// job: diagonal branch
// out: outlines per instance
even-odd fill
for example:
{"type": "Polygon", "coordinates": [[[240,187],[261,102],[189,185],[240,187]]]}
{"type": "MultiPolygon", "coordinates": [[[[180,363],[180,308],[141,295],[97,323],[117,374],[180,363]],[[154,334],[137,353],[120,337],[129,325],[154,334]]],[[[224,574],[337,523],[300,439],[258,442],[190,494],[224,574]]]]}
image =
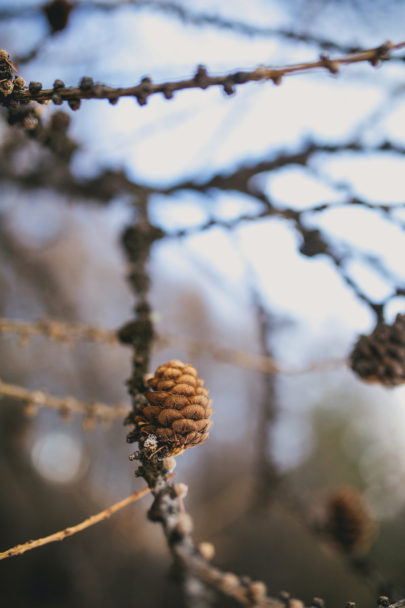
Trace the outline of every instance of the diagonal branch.
{"type": "MultiPolygon", "coordinates": [[[[265,159],[249,165],[242,164],[231,172],[218,173],[204,181],[188,180],[176,183],[169,187],[157,189],[152,191],[161,194],[172,194],[184,190],[189,190],[204,193],[217,189],[224,191],[235,191],[252,195],[258,194],[257,190],[249,183],[252,178],[261,173],[271,172],[289,166],[298,166],[307,167],[311,159],[317,154],[332,154],[342,152],[367,152],[371,153],[390,152],[401,155],[405,155],[405,147],[399,144],[388,141],[384,141],[379,144],[370,146],[362,144],[357,138],[342,143],[332,144],[325,144],[314,141],[307,142],[302,149],[295,152],[285,153],[281,152],[271,159],[265,159]]],[[[360,204],[359,199],[352,199],[350,204],[360,204]]],[[[314,207],[312,211],[318,211],[314,207]]]]}
{"type": "MultiPolygon", "coordinates": [[[[147,487],[114,504],[98,513],[87,518],[81,522],[73,526],[68,527],[45,537],[34,540],[30,540],[23,544],[17,545],[5,551],[0,553],[0,560],[10,557],[21,555],[25,552],[56,541],[60,541],[100,522],[107,519],[112,515],[121,509],[138,500],[150,492],[150,488],[147,487]]],[[[170,477],[174,477],[173,473],[170,477]]]]}
{"type": "Polygon", "coordinates": [[[168,458],[160,461],[155,455],[151,456],[141,442],[139,451],[136,456],[141,462],[136,475],[143,477],[148,484],[154,497],[154,501],[148,513],[149,519],[161,524],[177,570],[182,577],[186,587],[193,588],[193,601],[202,604],[207,598],[207,588],[214,590],[221,595],[232,598],[241,606],[282,608],[281,602],[274,598],[267,596],[266,586],[260,581],[253,581],[247,577],[240,577],[232,573],[225,573],[212,565],[209,560],[212,555],[208,557],[202,547],[195,544],[192,535],[193,523],[190,515],[186,512],[182,499],[184,492],[184,484],[174,485],[170,483],[167,474],[175,465],[174,458],[168,458]]]}
{"type": "Polygon", "coordinates": [[[115,104],[120,97],[135,97],[140,105],[146,105],[149,97],[156,94],[162,94],[167,99],[171,99],[176,91],[190,89],[200,89],[204,90],[213,87],[221,87],[227,95],[234,94],[236,87],[249,82],[271,81],[275,84],[281,84],[283,77],[296,73],[323,69],[333,74],[337,74],[342,66],[366,62],[374,66],[380,65],[381,60],[388,60],[393,52],[405,47],[405,41],[394,44],[389,41],[380,46],[355,53],[344,55],[333,60],[323,55],[316,61],[290,65],[278,68],[267,66],[259,66],[252,70],[231,72],[221,76],[210,76],[205,67],[199,66],[192,78],[175,81],[170,81],[154,84],[149,77],[143,78],[139,84],[131,87],[111,87],[101,84],[95,84],[91,78],[83,77],[78,87],[66,87],[61,80],[55,81],[54,89],[42,89],[42,84],[38,82],[31,82],[30,87],[19,88],[11,86],[12,92],[2,96],[1,102],[4,106],[14,102],[23,102],[36,101],[41,103],[52,101],[57,105],[61,105],[66,100],[73,110],[78,108],[82,99],[106,99],[115,104]]]}

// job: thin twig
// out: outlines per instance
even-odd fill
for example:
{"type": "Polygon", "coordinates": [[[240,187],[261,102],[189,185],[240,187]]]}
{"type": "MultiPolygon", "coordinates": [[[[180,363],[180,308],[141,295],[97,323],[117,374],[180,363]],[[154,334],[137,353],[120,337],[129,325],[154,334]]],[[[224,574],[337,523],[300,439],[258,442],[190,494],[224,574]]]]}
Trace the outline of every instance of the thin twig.
{"type": "MultiPolygon", "coordinates": [[[[271,153],[271,158],[248,164],[242,164],[231,170],[225,170],[221,173],[214,174],[204,181],[196,179],[190,179],[178,182],[165,188],[160,189],[149,187],[149,191],[158,194],[171,194],[186,190],[204,193],[214,190],[235,191],[253,195],[254,191],[250,181],[253,177],[261,173],[273,172],[283,168],[296,165],[304,167],[308,167],[310,160],[317,154],[335,154],[344,152],[355,153],[374,153],[387,152],[396,153],[403,156],[405,152],[405,147],[401,144],[388,141],[383,141],[375,145],[368,145],[363,143],[358,139],[354,138],[344,142],[333,144],[326,144],[321,142],[309,141],[297,151],[271,153]]],[[[347,202],[353,204],[363,204],[360,200],[356,198],[356,203],[352,200],[347,202]]],[[[279,209],[286,212],[291,210],[279,209]]],[[[126,187],[122,181],[121,186],[126,187]]]]}
{"type": "MultiPolygon", "coordinates": [[[[257,427],[255,444],[256,464],[255,468],[256,480],[256,486],[253,498],[253,506],[259,508],[267,507],[276,494],[280,480],[280,472],[274,460],[271,442],[273,436],[272,432],[278,413],[278,400],[276,380],[274,375],[262,373],[262,393],[258,406],[257,427]]],[[[250,283],[251,300],[254,308],[258,326],[260,347],[264,357],[271,359],[272,355],[270,343],[272,331],[277,327],[274,315],[267,310],[256,286],[251,278],[250,283]]],[[[251,271],[250,276],[254,276],[251,271]]]]}
{"type": "Polygon", "coordinates": [[[155,335],[151,305],[149,301],[150,279],[148,272],[149,255],[154,242],[164,236],[164,232],[150,223],[148,210],[149,198],[148,193],[144,192],[136,199],[137,217],[123,232],[121,238],[121,243],[129,263],[129,269],[128,280],[137,300],[134,308],[135,319],[119,329],[118,335],[121,342],[131,345],[133,349],[133,373],[128,383],[130,394],[145,390],[144,377],[149,370],[149,361],[153,342],[155,335]]]}
{"type": "MultiPolygon", "coordinates": [[[[116,512],[144,496],[150,492],[150,488],[146,487],[139,491],[112,505],[98,513],[87,518],[78,524],[71,526],[45,537],[34,540],[30,540],[22,544],[17,545],[5,551],[0,553],[0,560],[19,555],[21,555],[25,552],[56,541],[60,541],[102,521],[109,518],[116,512]]],[[[175,476],[172,473],[170,477],[175,476]]]]}
{"type": "MultiPolygon", "coordinates": [[[[90,423],[98,419],[107,422],[117,419],[123,419],[129,413],[129,406],[125,404],[121,404],[112,406],[99,402],[92,402],[86,403],[80,402],[72,397],[67,397],[61,398],[50,395],[41,390],[31,391],[17,385],[5,383],[0,380],[0,395],[23,402],[30,408],[47,407],[59,411],[63,416],[71,414],[84,414],[86,422],[90,423]]],[[[87,428],[92,425],[86,424],[87,428]]]]}
{"type": "Polygon", "coordinates": [[[205,89],[215,86],[223,87],[225,93],[229,95],[235,93],[235,87],[249,82],[272,81],[279,85],[284,77],[294,73],[311,71],[317,69],[325,69],[335,75],[342,66],[364,62],[368,62],[375,66],[379,64],[381,60],[388,60],[391,52],[399,50],[405,47],[405,41],[394,44],[389,41],[377,47],[342,56],[332,60],[324,55],[316,61],[290,65],[278,68],[267,66],[259,66],[252,70],[231,72],[222,76],[210,76],[204,66],[199,66],[193,78],[176,81],[170,81],[154,84],[150,78],[144,78],[139,84],[129,87],[111,87],[101,84],[94,84],[91,78],[84,78],[78,87],[58,87],[54,89],[31,90],[27,88],[23,89],[15,89],[7,99],[7,106],[11,101],[24,102],[32,101],[45,102],[52,99],[58,106],[64,101],[71,102],[77,110],[79,100],[84,99],[107,99],[115,103],[120,97],[135,97],[140,105],[145,105],[149,97],[158,93],[163,94],[166,99],[171,99],[176,91],[191,89],[205,89]]]}
{"type": "MultiPolygon", "coordinates": [[[[110,11],[129,6],[136,10],[143,9],[165,13],[176,18],[183,23],[200,27],[207,26],[231,32],[248,37],[276,37],[303,43],[313,44],[325,50],[335,50],[347,53],[354,53],[361,49],[357,46],[345,45],[332,40],[305,33],[301,33],[293,30],[256,24],[221,15],[217,13],[198,12],[192,10],[188,7],[170,1],[130,0],[122,0],[118,2],[106,2],[82,1],[71,6],[75,11],[86,10],[93,10],[110,11]]],[[[44,8],[40,5],[36,7],[15,6],[5,7],[0,10],[0,19],[9,19],[19,17],[33,17],[44,8]]]]}
{"type": "MultiPolygon", "coordinates": [[[[22,131],[17,132],[13,131],[12,136],[5,139],[1,148],[0,178],[8,181],[17,180],[19,188],[32,190],[48,188],[82,202],[85,200],[89,203],[107,204],[117,196],[124,193],[133,195],[135,202],[139,196],[156,194],[169,195],[188,190],[204,194],[215,190],[246,193],[250,196],[255,196],[255,192],[250,180],[260,173],[272,172],[287,167],[296,165],[304,167],[308,167],[311,160],[318,154],[334,154],[342,152],[369,153],[391,152],[403,156],[405,152],[405,147],[397,143],[384,141],[376,145],[365,145],[357,139],[351,139],[345,142],[332,144],[310,141],[297,151],[272,153],[270,158],[248,164],[242,164],[230,170],[215,174],[204,181],[197,178],[180,181],[167,187],[160,187],[155,184],[148,184],[131,180],[124,171],[108,169],[94,178],[86,179],[79,179],[70,172],[68,165],[61,167],[58,159],[50,166],[56,170],[51,170],[48,164],[35,166],[35,168],[21,173],[20,167],[16,173],[13,151],[15,153],[28,143],[22,131]]],[[[278,213],[286,218],[291,217],[292,210],[279,208],[278,213]]],[[[204,227],[198,227],[192,231],[198,231],[204,227]]],[[[45,145],[44,141],[40,140],[40,145],[45,145]]],[[[355,204],[368,204],[359,201],[355,204]]],[[[319,206],[312,209],[315,213],[319,206]]],[[[356,203],[348,201],[351,205],[356,203]]]]}
{"type": "MultiPolygon", "coordinates": [[[[270,374],[299,375],[313,372],[333,370],[348,364],[345,358],[329,359],[298,368],[290,368],[281,366],[274,358],[234,348],[221,346],[209,341],[161,332],[155,338],[154,347],[163,348],[169,346],[184,349],[190,354],[205,353],[219,361],[262,373],[270,374]]],[[[119,344],[116,331],[94,326],[45,319],[33,322],[0,318],[0,334],[15,334],[19,336],[23,345],[34,335],[43,335],[53,340],[68,344],[81,339],[114,345],[119,344]]]]}
{"type": "Polygon", "coordinates": [[[309,373],[326,371],[341,368],[347,365],[347,360],[344,358],[329,359],[316,362],[307,366],[292,368],[280,366],[276,359],[271,357],[252,353],[242,350],[234,348],[219,346],[212,342],[208,341],[181,336],[166,334],[159,334],[157,340],[159,346],[163,346],[172,345],[186,350],[192,354],[200,354],[205,353],[213,357],[215,360],[230,364],[239,366],[252,371],[270,374],[297,375],[309,373]]]}
{"type": "Polygon", "coordinates": [[[103,328],[77,323],[71,323],[48,319],[41,319],[37,321],[23,321],[4,318],[0,318],[0,333],[11,334],[17,334],[20,338],[23,344],[34,335],[42,335],[59,342],[70,344],[79,340],[87,340],[93,342],[105,343],[113,345],[118,343],[116,332],[103,328]]]}
{"type": "MultiPolygon", "coordinates": [[[[189,6],[183,6],[174,2],[164,0],[159,1],[141,0],[121,0],[120,5],[125,6],[129,5],[136,9],[144,8],[165,13],[172,15],[184,23],[196,26],[210,26],[222,30],[230,31],[246,37],[277,37],[299,42],[314,44],[325,50],[336,50],[347,53],[354,53],[361,49],[357,46],[343,45],[331,40],[319,37],[306,33],[302,33],[287,29],[249,23],[245,20],[239,20],[233,17],[229,18],[217,13],[212,13],[192,11],[189,6]]],[[[78,7],[95,7],[106,10],[117,9],[117,2],[81,2],[78,7]]]]}

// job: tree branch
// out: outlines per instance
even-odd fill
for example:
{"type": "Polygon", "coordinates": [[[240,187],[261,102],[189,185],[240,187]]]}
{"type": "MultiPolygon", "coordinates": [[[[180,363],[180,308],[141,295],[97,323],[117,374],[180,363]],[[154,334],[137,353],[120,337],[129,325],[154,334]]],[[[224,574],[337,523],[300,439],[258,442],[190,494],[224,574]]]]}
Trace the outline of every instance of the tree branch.
{"type": "MultiPolygon", "coordinates": [[[[334,369],[347,365],[346,359],[329,359],[316,362],[301,368],[290,368],[281,366],[275,358],[261,354],[256,354],[239,349],[219,345],[212,342],[180,335],[176,335],[165,332],[160,332],[155,335],[154,346],[161,347],[174,346],[185,350],[190,354],[206,354],[219,361],[261,373],[272,374],[297,375],[334,369]]],[[[115,345],[119,344],[116,331],[94,326],[44,319],[32,322],[0,318],[0,334],[17,334],[23,346],[33,335],[42,335],[69,345],[80,339],[115,345]]]]}
{"type": "Polygon", "coordinates": [[[211,87],[221,87],[227,95],[234,94],[236,87],[249,82],[270,81],[279,85],[284,77],[295,73],[312,71],[316,69],[324,69],[333,74],[337,74],[342,66],[366,62],[374,66],[378,65],[383,60],[388,60],[391,52],[399,50],[405,47],[405,41],[394,44],[389,41],[380,46],[355,53],[342,56],[332,60],[328,56],[323,56],[317,61],[301,63],[278,68],[264,66],[260,66],[252,70],[231,72],[222,76],[210,76],[204,66],[199,66],[193,78],[176,81],[170,81],[154,84],[150,78],[145,78],[137,85],[130,87],[119,87],[115,88],[100,84],[95,84],[91,78],[83,77],[78,87],[66,87],[62,81],[58,80],[53,89],[42,89],[41,83],[31,83],[29,88],[14,88],[10,94],[2,97],[1,101],[4,106],[16,102],[26,103],[30,101],[35,101],[42,103],[52,100],[56,105],[60,105],[66,100],[74,110],[78,108],[82,99],[108,99],[112,104],[122,97],[135,97],[140,105],[146,105],[150,96],[160,93],[167,99],[171,99],[176,91],[190,89],[207,89],[211,87]]]}
{"type": "Polygon", "coordinates": [[[143,477],[148,484],[154,497],[154,501],[148,513],[149,519],[161,524],[177,570],[185,583],[189,588],[194,586],[196,594],[194,598],[196,602],[204,598],[207,590],[200,585],[196,585],[196,579],[222,595],[232,598],[243,606],[281,608],[281,604],[276,598],[267,597],[265,584],[259,581],[253,582],[247,577],[239,577],[232,573],[225,573],[213,566],[200,548],[195,545],[192,536],[193,523],[183,504],[184,484],[174,486],[169,482],[167,474],[175,464],[173,457],[161,460],[155,455],[150,455],[143,442],[140,442],[140,449],[136,456],[141,462],[136,475],[143,477]]]}
{"type": "Polygon", "coordinates": [[[0,381],[0,396],[7,397],[25,403],[27,407],[27,413],[31,415],[35,414],[38,407],[45,407],[56,410],[64,417],[68,417],[72,414],[80,414],[84,415],[83,425],[87,429],[91,429],[94,425],[97,419],[107,423],[117,419],[122,419],[128,414],[129,410],[128,405],[123,404],[112,406],[99,402],[82,403],[72,397],[67,397],[61,398],[50,395],[40,390],[30,391],[17,385],[10,384],[0,381]]]}
{"type": "MultiPolygon", "coordinates": [[[[163,13],[174,17],[186,25],[190,24],[197,27],[206,26],[235,33],[242,36],[268,38],[275,37],[297,42],[315,45],[327,51],[333,50],[346,53],[355,53],[361,50],[358,46],[339,43],[333,40],[284,28],[279,28],[242,21],[232,17],[226,17],[216,13],[198,12],[174,2],[161,0],[121,0],[117,2],[82,1],[76,4],[71,3],[65,27],[69,17],[70,11],[91,10],[96,10],[109,12],[124,7],[131,6],[135,11],[144,9],[163,13]]],[[[5,7],[0,10],[0,19],[7,19],[36,16],[39,11],[44,12],[44,4],[37,7],[25,7],[15,6],[5,7]]],[[[20,59],[20,61],[27,61],[31,58],[28,56],[20,59]]]]}
{"type": "MultiPolygon", "coordinates": [[[[3,552],[0,552],[0,560],[10,557],[21,555],[25,552],[56,541],[60,541],[100,522],[107,519],[112,515],[121,509],[138,500],[150,492],[150,488],[147,487],[110,506],[98,513],[87,518],[81,522],[73,526],[68,527],[45,537],[34,540],[30,540],[23,544],[17,545],[3,552]]],[[[173,477],[173,474],[168,477],[173,477]]]]}
{"type": "Polygon", "coordinates": [[[106,343],[110,345],[117,345],[118,343],[116,332],[108,329],[76,323],[71,323],[48,319],[44,318],[37,321],[25,321],[0,318],[0,334],[17,334],[22,344],[25,344],[32,336],[39,335],[45,336],[52,340],[64,343],[69,345],[79,340],[85,340],[100,343],[106,343]]]}
{"type": "MultiPolygon", "coordinates": [[[[256,473],[256,485],[252,505],[256,508],[266,508],[275,496],[280,480],[280,473],[272,457],[271,432],[278,414],[277,391],[276,379],[274,375],[262,374],[262,394],[260,399],[255,443],[256,449],[255,453],[256,457],[255,469],[256,473]]],[[[274,317],[265,307],[255,286],[251,284],[251,293],[257,321],[261,351],[264,357],[271,358],[270,340],[272,331],[276,326],[274,317]]]]}

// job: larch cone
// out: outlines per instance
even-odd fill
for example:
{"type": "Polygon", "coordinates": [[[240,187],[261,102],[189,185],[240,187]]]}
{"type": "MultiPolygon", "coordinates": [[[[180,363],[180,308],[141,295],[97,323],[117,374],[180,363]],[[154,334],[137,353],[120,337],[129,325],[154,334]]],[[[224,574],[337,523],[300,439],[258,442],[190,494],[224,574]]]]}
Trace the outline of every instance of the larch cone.
{"type": "Polygon", "coordinates": [[[135,424],[140,435],[147,437],[153,435],[157,438],[158,449],[166,447],[166,455],[176,455],[187,449],[204,443],[208,438],[208,430],[213,423],[209,418],[214,410],[210,407],[212,400],[208,398],[208,389],[204,386],[204,381],[198,377],[197,371],[192,365],[186,364],[178,360],[172,360],[159,366],[152,377],[147,382],[149,389],[144,394],[148,404],[140,406],[135,417],[135,424]]]}

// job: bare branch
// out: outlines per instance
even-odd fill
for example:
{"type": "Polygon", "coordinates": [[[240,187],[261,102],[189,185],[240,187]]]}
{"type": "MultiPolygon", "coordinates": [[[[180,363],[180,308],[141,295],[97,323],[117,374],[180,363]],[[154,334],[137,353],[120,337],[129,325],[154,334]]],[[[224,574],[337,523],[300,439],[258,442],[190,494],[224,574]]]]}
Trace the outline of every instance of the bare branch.
{"type": "MultiPolygon", "coordinates": [[[[357,138],[342,143],[328,144],[310,141],[299,151],[286,153],[280,152],[269,159],[262,160],[248,165],[243,164],[230,172],[219,173],[209,178],[205,181],[189,180],[176,183],[169,187],[152,191],[161,194],[172,194],[179,191],[188,190],[205,193],[211,190],[234,191],[245,193],[254,196],[258,193],[249,182],[255,176],[261,173],[271,172],[289,166],[300,166],[307,167],[311,159],[317,154],[332,154],[342,152],[358,152],[365,153],[392,152],[401,155],[405,155],[405,146],[388,141],[384,141],[379,144],[372,146],[362,144],[357,138]]],[[[350,204],[360,204],[360,199],[352,199],[350,204]]],[[[307,210],[318,211],[317,206],[307,210]]],[[[269,201],[264,201],[267,205],[269,201]]]]}
{"type": "Polygon", "coordinates": [[[148,372],[150,353],[155,336],[155,332],[151,313],[152,309],[149,301],[150,279],[148,272],[149,254],[154,242],[164,236],[164,232],[151,224],[148,215],[149,195],[144,191],[138,198],[137,205],[138,214],[137,221],[127,227],[122,233],[121,242],[129,263],[130,268],[128,276],[128,280],[136,297],[136,304],[134,308],[136,319],[122,326],[118,333],[119,338],[123,343],[131,345],[133,349],[133,373],[128,383],[131,395],[135,395],[140,391],[144,390],[144,377],[148,372]]]}
{"type": "MultiPolygon", "coordinates": [[[[296,152],[285,152],[279,151],[270,158],[249,164],[243,164],[229,172],[217,173],[203,182],[196,179],[181,181],[167,187],[132,181],[124,171],[107,169],[95,178],[87,179],[77,179],[70,171],[68,165],[61,167],[58,159],[54,159],[58,170],[52,171],[53,165],[37,166],[35,170],[17,173],[11,152],[15,148],[20,149],[27,141],[22,132],[14,133],[12,137],[6,139],[1,148],[0,178],[6,180],[17,180],[19,187],[28,189],[45,188],[60,192],[67,196],[90,202],[108,204],[115,196],[127,193],[134,196],[134,206],[139,197],[155,194],[169,195],[184,190],[206,193],[212,190],[235,191],[256,197],[270,209],[269,202],[250,182],[253,177],[261,173],[276,171],[284,167],[297,165],[308,168],[311,160],[318,154],[332,154],[341,152],[368,153],[389,152],[401,155],[405,154],[405,146],[388,141],[372,146],[363,144],[357,139],[335,144],[326,144],[314,141],[310,141],[296,152]]],[[[293,215],[295,211],[289,210],[277,209],[278,214],[293,215]]],[[[327,209],[323,204],[307,210],[315,212],[327,209]]],[[[360,204],[359,200],[351,199],[347,204],[360,204]]],[[[203,226],[187,231],[187,233],[205,228],[203,226]]],[[[369,204],[365,201],[361,201],[364,206],[369,204]]],[[[38,143],[45,145],[41,138],[38,143]]]]}
{"type": "Polygon", "coordinates": [[[75,323],[71,323],[47,319],[42,319],[32,322],[0,318],[0,333],[9,334],[17,334],[20,338],[22,345],[34,335],[42,335],[47,337],[52,340],[68,344],[72,344],[78,340],[87,340],[92,342],[103,343],[114,345],[118,344],[116,332],[98,327],[75,323]]]}
{"type": "Polygon", "coordinates": [[[28,413],[34,413],[38,407],[45,407],[56,410],[63,416],[68,416],[71,414],[80,414],[84,415],[84,422],[85,428],[91,428],[94,423],[97,419],[104,422],[110,422],[116,419],[123,419],[129,413],[129,407],[125,404],[121,404],[112,406],[99,402],[82,403],[72,397],[67,397],[61,398],[50,395],[40,390],[34,391],[30,391],[20,386],[6,383],[0,381],[0,395],[12,399],[25,403],[28,408],[28,413]]]}
{"type": "MultiPolygon", "coordinates": [[[[45,537],[34,540],[30,540],[23,544],[17,545],[3,552],[0,552],[0,560],[16,556],[21,555],[25,552],[56,541],[61,541],[68,537],[73,535],[102,521],[108,519],[112,515],[121,509],[138,500],[150,492],[150,488],[147,487],[110,506],[98,513],[87,518],[81,522],[73,526],[68,527],[45,537]]],[[[173,473],[168,477],[174,477],[173,473]]]]}
{"type": "Polygon", "coordinates": [[[325,371],[340,368],[348,364],[345,358],[329,359],[317,362],[301,368],[291,368],[280,366],[276,359],[272,357],[252,353],[239,349],[221,346],[219,346],[213,342],[181,336],[168,334],[158,334],[157,343],[162,346],[173,345],[184,349],[191,354],[208,354],[215,360],[238,366],[252,371],[269,374],[298,375],[314,372],[325,371]]]}
{"type": "MultiPolygon", "coordinates": [[[[226,17],[217,13],[198,12],[174,2],[161,0],[121,0],[117,2],[102,2],[82,1],[76,4],[70,4],[70,10],[78,11],[83,10],[91,10],[110,11],[129,6],[136,10],[144,9],[163,13],[176,18],[183,23],[199,27],[207,26],[221,30],[229,31],[245,37],[252,37],[269,38],[274,37],[301,43],[312,44],[328,51],[334,50],[346,53],[354,53],[362,50],[358,46],[339,43],[333,40],[284,28],[276,28],[269,26],[250,23],[231,17],[226,17]]],[[[0,10],[0,19],[9,19],[19,17],[34,17],[39,11],[44,12],[44,5],[36,7],[25,7],[15,6],[5,7],[0,10]]],[[[28,55],[19,61],[27,61],[31,59],[28,55]]]]}
{"type": "MultiPolygon", "coordinates": [[[[172,15],[184,23],[199,26],[210,26],[221,30],[225,30],[233,32],[243,36],[252,37],[277,37],[300,42],[314,44],[325,50],[336,50],[347,53],[352,53],[360,51],[359,47],[340,44],[334,41],[286,29],[254,24],[232,18],[228,18],[216,13],[195,12],[186,7],[170,1],[130,0],[124,0],[118,5],[125,6],[131,5],[134,8],[144,8],[172,15]]],[[[117,9],[117,3],[97,2],[82,3],[78,6],[84,6],[95,7],[106,10],[117,9]]]]}
{"type": "Polygon", "coordinates": [[[296,73],[312,71],[316,69],[324,69],[333,74],[337,73],[342,66],[364,62],[370,63],[374,66],[378,65],[382,60],[389,60],[391,51],[396,51],[405,47],[405,42],[393,44],[389,41],[378,47],[342,56],[332,60],[324,55],[317,61],[301,63],[278,68],[267,66],[260,66],[252,70],[231,72],[222,76],[210,76],[204,66],[199,66],[193,78],[176,81],[168,81],[154,85],[150,78],[145,78],[137,85],[130,87],[121,87],[115,88],[100,84],[95,84],[91,78],[83,77],[78,87],[65,87],[62,81],[58,80],[57,85],[52,89],[42,89],[41,83],[31,83],[29,88],[14,88],[11,93],[1,100],[4,106],[16,102],[36,101],[42,103],[52,100],[56,105],[60,105],[64,101],[68,101],[72,109],[78,109],[81,99],[107,99],[114,103],[121,97],[135,97],[140,105],[145,105],[150,96],[160,93],[167,99],[171,99],[176,91],[190,89],[207,89],[214,86],[223,88],[224,92],[229,95],[235,93],[235,87],[250,82],[271,81],[275,84],[280,84],[284,76],[296,73]]]}
{"type": "MultiPolygon", "coordinates": [[[[255,508],[266,508],[275,496],[280,480],[280,473],[272,455],[271,444],[271,430],[274,425],[278,412],[278,402],[275,376],[263,373],[262,378],[262,392],[258,406],[257,425],[255,445],[255,469],[256,483],[252,503],[255,508]]],[[[252,302],[256,315],[261,351],[264,358],[273,359],[270,345],[271,333],[276,326],[274,316],[265,308],[258,290],[251,279],[250,289],[252,302]]],[[[248,276],[254,276],[251,271],[248,276]]]]}
{"type": "MultiPolygon", "coordinates": [[[[176,335],[165,332],[158,332],[154,340],[154,346],[158,348],[170,346],[186,350],[190,354],[206,354],[219,361],[261,373],[270,374],[298,375],[313,372],[331,370],[347,365],[347,361],[343,359],[329,359],[321,361],[299,368],[290,368],[281,366],[275,358],[238,349],[219,345],[212,342],[180,335],[176,335]]],[[[43,335],[53,340],[68,344],[81,339],[112,345],[118,345],[117,332],[94,326],[45,319],[35,322],[30,322],[0,318],[0,334],[14,334],[18,335],[23,346],[33,335],[43,335]]]]}

